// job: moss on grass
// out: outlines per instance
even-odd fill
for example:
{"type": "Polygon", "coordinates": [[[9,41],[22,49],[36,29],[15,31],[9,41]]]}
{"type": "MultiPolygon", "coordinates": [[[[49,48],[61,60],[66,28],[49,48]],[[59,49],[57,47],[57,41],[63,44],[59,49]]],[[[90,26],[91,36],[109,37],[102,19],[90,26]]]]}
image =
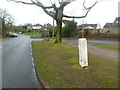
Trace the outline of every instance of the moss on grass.
{"type": "Polygon", "coordinates": [[[88,69],[83,69],[85,68],[80,67],[78,57],[78,49],[74,47],[72,47],[66,44],[62,43],[56,44],[52,41],[39,41],[35,42],[32,42],[33,50],[33,54],[35,62],[35,66],[37,70],[39,78],[43,80],[44,80],[45,83],[44,84],[53,88],[117,88],[118,86],[118,66],[116,62],[102,59],[89,54],[89,64],[88,69]]]}

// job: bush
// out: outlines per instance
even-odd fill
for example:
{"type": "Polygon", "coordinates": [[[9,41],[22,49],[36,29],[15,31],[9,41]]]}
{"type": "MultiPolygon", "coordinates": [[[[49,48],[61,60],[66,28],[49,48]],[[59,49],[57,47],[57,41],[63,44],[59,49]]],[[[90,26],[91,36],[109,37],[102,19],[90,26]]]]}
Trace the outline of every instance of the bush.
{"type": "MultiPolygon", "coordinates": [[[[50,29],[50,37],[52,37],[53,33],[53,28],[48,28],[49,31],[50,29]]],[[[56,34],[56,30],[54,28],[54,37],[56,34]]]]}
{"type": "Polygon", "coordinates": [[[76,37],[77,36],[76,23],[73,21],[68,21],[66,26],[62,28],[62,36],[65,37],[76,37]]]}
{"type": "Polygon", "coordinates": [[[19,30],[23,33],[27,33],[27,30],[25,29],[19,30]]]}

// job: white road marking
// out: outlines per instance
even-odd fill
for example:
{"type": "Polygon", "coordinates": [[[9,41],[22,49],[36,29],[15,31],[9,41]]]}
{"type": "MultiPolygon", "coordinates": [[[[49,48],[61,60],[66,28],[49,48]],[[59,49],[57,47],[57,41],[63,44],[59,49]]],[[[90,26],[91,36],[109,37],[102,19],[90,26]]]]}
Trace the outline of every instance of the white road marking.
{"type": "Polygon", "coordinates": [[[32,62],[35,62],[33,60],[33,56],[32,58],[32,62]]]}
{"type": "Polygon", "coordinates": [[[32,57],[32,53],[31,51],[31,55],[32,57]]]}
{"type": "Polygon", "coordinates": [[[35,72],[36,74],[35,70],[36,69],[31,69],[35,72]]]}
{"type": "Polygon", "coordinates": [[[32,63],[32,67],[34,67],[34,63],[32,63]]]}
{"type": "MultiPolygon", "coordinates": [[[[37,78],[36,71],[35,72],[35,67],[34,60],[32,54],[32,45],[30,44],[31,54],[32,58],[32,71],[33,69],[35,76],[35,80],[37,78]]],[[[31,44],[32,40],[30,38],[30,42],[31,44]]]]}

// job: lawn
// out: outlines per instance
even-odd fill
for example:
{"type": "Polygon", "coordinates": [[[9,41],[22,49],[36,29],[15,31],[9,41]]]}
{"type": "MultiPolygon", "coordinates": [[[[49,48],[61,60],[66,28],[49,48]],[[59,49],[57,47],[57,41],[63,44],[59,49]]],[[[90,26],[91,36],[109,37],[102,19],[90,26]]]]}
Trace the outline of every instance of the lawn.
{"type": "Polygon", "coordinates": [[[34,32],[36,31],[32,32],[26,33],[21,33],[27,35],[31,35],[40,34],[40,32],[34,32]]]}
{"type": "Polygon", "coordinates": [[[113,50],[117,51],[118,49],[118,45],[114,44],[99,43],[89,42],[87,43],[98,47],[99,47],[107,49],[113,50]]]}
{"type": "Polygon", "coordinates": [[[42,37],[33,36],[30,38],[37,39],[45,39],[42,37]]]}
{"type": "Polygon", "coordinates": [[[32,42],[33,54],[35,62],[35,67],[37,71],[38,76],[46,86],[48,86],[52,88],[117,88],[118,86],[118,65],[116,62],[108,60],[101,59],[89,54],[89,64],[88,69],[83,69],[85,68],[80,67],[78,57],[78,48],[69,46],[69,45],[63,43],[55,44],[54,42],[50,41],[34,41],[36,42],[32,42]]]}

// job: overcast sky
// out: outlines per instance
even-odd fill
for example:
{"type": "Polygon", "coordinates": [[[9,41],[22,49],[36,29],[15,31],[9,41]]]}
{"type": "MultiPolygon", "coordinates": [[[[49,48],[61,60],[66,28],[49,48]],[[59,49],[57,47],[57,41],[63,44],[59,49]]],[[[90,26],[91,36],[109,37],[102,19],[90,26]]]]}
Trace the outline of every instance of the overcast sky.
{"type": "MultiPolygon", "coordinates": [[[[4,8],[8,10],[9,14],[10,14],[14,17],[15,21],[15,24],[18,25],[28,23],[30,23],[34,24],[39,23],[43,25],[47,23],[51,23],[52,24],[53,19],[51,17],[44,13],[44,11],[39,7],[32,5],[33,6],[29,5],[19,4],[12,2],[7,2],[7,0],[0,0],[0,8],[4,8]]],[[[103,0],[100,2],[91,10],[86,18],[84,18],[84,23],[93,24],[97,23],[98,25],[98,23],[102,26],[107,22],[113,22],[118,15],[118,3],[120,0],[103,0]]],[[[77,0],[73,2],[72,3],[65,7],[64,13],[68,15],[82,16],[83,14],[83,8],[82,6],[83,0],[77,0]]],[[[85,5],[88,6],[92,5],[96,0],[87,0],[85,5]]],[[[51,5],[50,0],[39,0],[43,2],[42,3],[46,5],[51,5]]],[[[78,24],[79,25],[83,23],[83,19],[75,19],[75,20],[78,24]]],[[[52,2],[57,1],[55,0],[51,0],[52,2]]],[[[22,0],[25,1],[31,1],[29,0],[22,0]]],[[[65,18],[68,20],[71,20],[69,19],[65,18]]]]}

